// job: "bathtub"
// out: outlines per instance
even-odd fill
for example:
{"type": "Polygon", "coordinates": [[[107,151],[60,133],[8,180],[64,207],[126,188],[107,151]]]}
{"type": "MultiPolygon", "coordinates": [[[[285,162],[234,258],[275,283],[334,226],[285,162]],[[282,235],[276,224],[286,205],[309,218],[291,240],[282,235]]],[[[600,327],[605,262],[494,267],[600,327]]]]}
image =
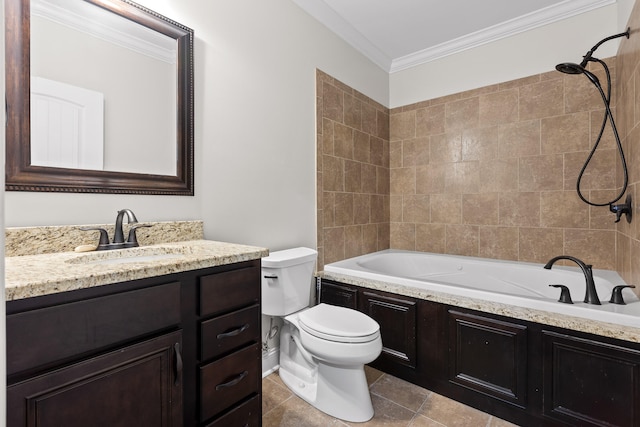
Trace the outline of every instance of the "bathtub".
{"type": "Polygon", "coordinates": [[[602,306],[582,303],[585,295],[585,278],[579,267],[566,267],[555,264],[551,270],[544,269],[543,264],[539,264],[396,250],[389,249],[325,265],[324,270],[325,277],[339,280],[342,276],[389,284],[391,291],[405,287],[418,289],[422,294],[447,295],[480,300],[543,311],[621,325],[640,328],[640,301],[629,288],[622,291],[627,306],[609,303],[613,287],[626,284],[616,272],[607,270],[593,270],[595,284],[602,306]],[[563,284],[569,288],[574,304],[559,303],[560,289],[548,286],[551,284],[563,284]]]}

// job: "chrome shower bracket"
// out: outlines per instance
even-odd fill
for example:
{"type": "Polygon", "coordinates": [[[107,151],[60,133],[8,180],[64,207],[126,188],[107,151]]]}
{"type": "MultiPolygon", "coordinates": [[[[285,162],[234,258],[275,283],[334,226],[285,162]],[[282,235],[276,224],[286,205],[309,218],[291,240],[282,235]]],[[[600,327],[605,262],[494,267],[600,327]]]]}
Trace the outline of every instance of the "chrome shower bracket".
{"type": "Polygon", "coordinates": [[[610,211],[616,214],[616,223],[620,221],[622,214],[626,216],[627,223],[631,223],[632,217],[632,198],[630,194],[628,194],[625,200],[625,204],[619,204],[615,205],[611,204],[609,205],[610,211]]]}

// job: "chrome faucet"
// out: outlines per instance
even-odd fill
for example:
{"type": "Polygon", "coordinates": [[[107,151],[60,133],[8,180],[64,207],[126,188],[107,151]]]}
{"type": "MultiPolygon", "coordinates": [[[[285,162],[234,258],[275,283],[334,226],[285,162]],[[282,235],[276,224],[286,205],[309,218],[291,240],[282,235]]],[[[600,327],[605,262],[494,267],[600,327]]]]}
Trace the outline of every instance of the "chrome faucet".
{"type": "Polygon", "coordinates": [[[586,291],[584,301],[585,303],[597,305],[602,305],[598,297],[593,276],[592,269],[592,265],[587,265],[582,261],[576,258],[571,256],[561,255],[562,256],[557,256],[548,261],[544,268],[546,269],[550,269],[556,261],[563,259],[575,262],[581,269],[585,277],[586,283],[586,291]]]}

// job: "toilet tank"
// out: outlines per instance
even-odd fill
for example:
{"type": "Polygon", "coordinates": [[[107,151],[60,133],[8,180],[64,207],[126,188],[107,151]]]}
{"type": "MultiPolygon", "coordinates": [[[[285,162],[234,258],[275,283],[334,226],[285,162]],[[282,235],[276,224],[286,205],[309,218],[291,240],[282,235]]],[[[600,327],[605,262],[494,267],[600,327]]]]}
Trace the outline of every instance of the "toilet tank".
{"type": "Polygon", "coordinates": [[[313,274],[317,255],[317,251],[308,248],[300,247],[279,251],[271,252],[269,256],[262,258],[262,314],[274,316],[285,316],[309,306],[314,285],[313,274]]]}

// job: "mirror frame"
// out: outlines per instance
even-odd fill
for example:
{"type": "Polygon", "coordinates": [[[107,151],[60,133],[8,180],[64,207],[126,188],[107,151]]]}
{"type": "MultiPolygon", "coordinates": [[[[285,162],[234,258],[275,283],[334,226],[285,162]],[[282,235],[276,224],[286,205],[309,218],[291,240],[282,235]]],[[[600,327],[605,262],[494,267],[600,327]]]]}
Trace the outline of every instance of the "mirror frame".
{"type": "Polygon", "coordinates": [[[194,195],[194,159],[193,155],[194,139],[193,30],[128,0],[83,0],[177,40],[177,155],[176,176],[166,175],[141,174],[137,173],[48,167],[31,165],[30,150],[30,0],[5,0],[5,12],[6,132],[5,187],[7,191],[27,191],[172,195],[194,195]]]}

